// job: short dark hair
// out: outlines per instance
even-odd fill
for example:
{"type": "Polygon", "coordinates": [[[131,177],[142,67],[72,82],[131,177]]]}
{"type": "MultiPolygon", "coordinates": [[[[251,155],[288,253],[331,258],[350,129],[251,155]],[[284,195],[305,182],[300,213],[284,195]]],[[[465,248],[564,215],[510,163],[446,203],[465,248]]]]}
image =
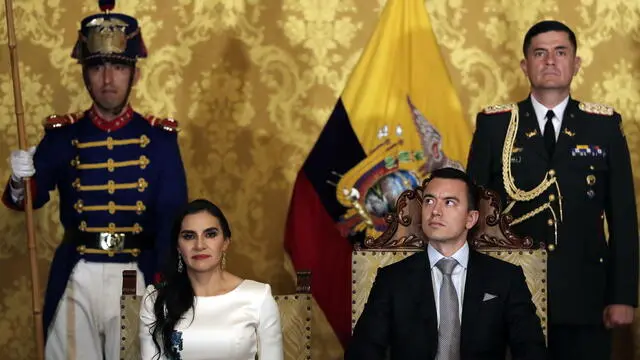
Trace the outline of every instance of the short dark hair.
{"type": "Polygon", "coordinates": [[[467,187],[468,210],[478,210],[479,205],[478,202],[479,195],[478,194],[478,187],[465,172],[455,168],[449,167],[445,167],[443,168],[437,169],[430,173],[429,182],[436,178],[449,179],[459,180],[465,183],[467,187]]]}
{"type": "Polygon", "coordinates": [[[525,35],[523,43],[523,53],[525,58],[526,58],[528,50],[534,37],[540,34],[552,31],[564,32],[567,33],[570,42],[573,46],[574,49],[577,53],[577,42],[575,34],[568,26],[558,21],[552,20],[545,20],[537,23],[530,28],[525,35]]]}

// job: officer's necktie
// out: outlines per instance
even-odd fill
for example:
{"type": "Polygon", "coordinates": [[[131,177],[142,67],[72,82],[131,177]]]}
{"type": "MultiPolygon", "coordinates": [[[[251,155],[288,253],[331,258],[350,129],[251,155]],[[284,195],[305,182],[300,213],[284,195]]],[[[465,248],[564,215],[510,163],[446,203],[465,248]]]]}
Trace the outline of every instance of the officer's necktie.
{"type": "Polygon", "coordinates": [[[552,110],[548,110],[545,116],[546,121],[544,129],[544,136],[545,146],[550,158],[552,157],[555,149],[556,139],[556,135],[552,120],[555,115],[552,110]]]}
{"type": "Polygon", "coordinates": [[[436,360],[460,360],[460,346],[461,330],[459,312],[459,302],[455,288],[453,284],[451,274],[458,263],[455,259],[447,258],[443,258],[436,263],[436,265],[443,275],[443,280],[440,288],[439,297],[439,306],[440,316],[438,334],[438,347],[436,360]]]}

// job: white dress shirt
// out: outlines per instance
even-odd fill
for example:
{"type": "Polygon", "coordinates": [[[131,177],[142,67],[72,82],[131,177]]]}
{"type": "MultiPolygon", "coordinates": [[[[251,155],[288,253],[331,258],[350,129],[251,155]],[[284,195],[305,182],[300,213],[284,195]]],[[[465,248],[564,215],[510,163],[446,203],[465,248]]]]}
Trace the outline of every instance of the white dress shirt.
{"type": "Polygon", "coordinates": [[[554,128],[557,142],[560,131],[562,123],[564,113],[569,101],[569,95],[561,102],[553,108],[549,109],[542,104],[531,95],[531,100],[536,116],[539,126],[541,134],[544,134],[544,128],[547,121],[545,117],[548,111],[548,110],[552,110],[555,115],[552,121],[554,128]]]}
{"type": "MultiPolygon", "coordinates": [[[[464,293],[469,255],[469,247],[467,242],[456,252],[450,258],[457,260],[458,264],[453,270],[452,275],[452,281],[458,297],[459,311],[460,320],[462,320],[462,313],[464,293]]],[[[429,244],[427,247],[428,256],[431,269],[430,269],[434,294],[435,303],[437,315],[437,323],[440,324],[440,310],[439,299],[440,289],[443,279],[443,274],[435,265],[439,260],[445,257],[429,244]]]]}

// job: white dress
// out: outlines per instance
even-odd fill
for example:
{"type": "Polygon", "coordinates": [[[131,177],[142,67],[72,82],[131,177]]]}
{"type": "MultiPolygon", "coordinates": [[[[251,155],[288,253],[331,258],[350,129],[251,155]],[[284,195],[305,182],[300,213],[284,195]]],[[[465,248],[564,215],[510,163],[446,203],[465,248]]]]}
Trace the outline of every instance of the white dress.
{"type": "MultiPolygon", "coordinates": [[[[254,360],[256,354],[263,360],[283,360],[282,336],[279,312],[269,285],[250,280],[245,280],[233,290],[223,295],[204,297],[195,297],[194,311],[189,310],[176,325],[172,342],[179,350],[180,358],[170,360],[254,360]]],[[[149,331],[155,319],[153,307],[157,295],[154,286],[150,284],[147,288],[141,304],[140,319],[140,343],[142,360],[158,359],[155,345],[149,331]]],[[[164,360],[169,359],[164,355],[159,359],[164,360]]]]}

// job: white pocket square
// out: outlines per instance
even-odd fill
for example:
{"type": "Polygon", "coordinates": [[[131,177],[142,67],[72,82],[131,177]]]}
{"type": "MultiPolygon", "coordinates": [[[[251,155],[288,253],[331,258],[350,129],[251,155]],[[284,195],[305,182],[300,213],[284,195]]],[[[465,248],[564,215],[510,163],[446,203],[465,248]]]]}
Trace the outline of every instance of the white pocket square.
{"type": "Polygon", "coordinates": [[[498,295],[488,294],[490,293],[485,293],[482,302],[491,300],[498,297],[496,296],[498,295]]]}

